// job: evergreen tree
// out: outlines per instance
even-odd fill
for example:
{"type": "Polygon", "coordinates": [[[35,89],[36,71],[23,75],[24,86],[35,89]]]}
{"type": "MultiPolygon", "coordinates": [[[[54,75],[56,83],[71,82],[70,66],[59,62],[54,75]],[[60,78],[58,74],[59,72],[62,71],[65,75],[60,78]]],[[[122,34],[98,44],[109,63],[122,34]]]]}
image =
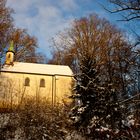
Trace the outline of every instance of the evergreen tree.
{"type": "Polygon", "coordinates": [[[113,90],[113,85],[110,83],[101,83],[99,78],[99,74],[97,69],[95,69],[95,61],[89,56],[83,56],[83,57],[80,62],[80,70],[79,74],[75,77],[76,79],[75,93],[73,94],[72,98],[77,100],[78,101],[74,108],[72,109],[71,114],[71,118],[76,129],[89,138],[95,139],[96,138],[102,139],[115,138],[119,137],[128,136],[130,137],[129,133],[127,133],[127,128],[124,125],[123,115],[122,114],[124,113],[118,102],[117,92],[114,88],[113,90]],[[126,131],[123,131],[123,129],[126,130],[126,131]]]}

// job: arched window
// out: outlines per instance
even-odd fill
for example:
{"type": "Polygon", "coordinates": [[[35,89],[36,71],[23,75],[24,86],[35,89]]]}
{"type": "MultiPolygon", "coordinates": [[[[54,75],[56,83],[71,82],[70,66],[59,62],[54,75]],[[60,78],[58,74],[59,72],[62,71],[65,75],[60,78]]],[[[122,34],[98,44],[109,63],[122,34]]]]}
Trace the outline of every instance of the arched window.
{"type": "Polygon", "coordinates": [[[46,80],[42,79],[40,81],[40,87],[45,87],[45,81],[46,80]]]}
{"type": "Polygon", "coordinates": [[[27,78],[25,78],[25,84],[23,85],[27,86],[30,86],[30,80],[27,76],[27,78]]]}

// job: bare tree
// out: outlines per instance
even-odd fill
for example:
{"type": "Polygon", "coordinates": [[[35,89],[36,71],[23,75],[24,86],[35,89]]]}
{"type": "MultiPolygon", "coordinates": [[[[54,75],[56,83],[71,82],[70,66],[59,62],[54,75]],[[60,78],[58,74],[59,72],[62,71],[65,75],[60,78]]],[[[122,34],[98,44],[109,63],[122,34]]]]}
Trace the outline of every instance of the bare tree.
{"type": "MultiPolygon", "coordinates": [[[[103,6],[105,9],[111,13],[120,13],[122,17],[123,18],[119,20],[121,21],[136,21],[134,22],[138,24],[138,27],[136,28],[139,28],[140,14],[140,1],[138,0],[108,0],[110,3],[114,5],[114,7],[112,8],[110,8],[103,6]]],[[[140,44],[140,36],[138,31],[133,29],[131,29],[135,36],[136,37],[136,41],[134,45],[136,46],[140,44]]]]}
{"type": "Polygon", "coordinates": [[[138,0],[109,0],[109,2],[115,5],[115,8],[112,10],[107,10],[110,11],[112,13],[124,12],[122,16],[123,16],[123,20],[127,21],[134,20],[140,20],[140,1],[138,0]]]}
{"type": "Polygon", "coordinates": [[[41,54],[36,52],[37,46],[37,39],[34,37],[29,35],[25,29],[16,29],[12,32],[11,36],[11,40],[13,40],[14,44],[15,57],[15,61],[28,62],[44,62],[45,60],[45,56],[41,55],[41,54]]]}
{"type": "Polygon", "coordinates": [[[79,62],[84,55],[87,54],[91,57],[89,58],[95,59],[96,63],[96,67],[102,78],[101,77],[102,81],[103,82],[107,81],[112,83],[113,82],[117,89],[122,93],[122,92],[126,93],[126,88],[128,84],[128,82],[124,76],[129,75],[130,64],[133,60],[134,61],[131,50],[133,49],[131,45],[122,32],[114,26],[110,24],[107,20],[103,19],[101,19],[96,15],[91,15],[91,16],[77,20],[74,21],[72,28],[63,33],[58,36],[58,40],[60,41],[55,40],[53,55],[53,57],[51,61],[50,60],[51,63],[62,64],[66,64],[70,66],[74,71],[75,73],[78,72],[79,66],[79,62]]]}
{"type": "Polygon", "coordinates": [[[25,29],[17,29],[14,24],[13,21],[12,14],[14,11],[14,10],[6,6],[6,4],[7,0],[0,0],[0,36],[0,65],[4,63],[4,58],[5,54],[8,49],[9,45],[9,43],[12,39],[14,41],[15,53],[15,61],[30,62],[39,62],[44,63],[46,58],[42,54],[37,52],[37,39],[34,37],[29,35],[25,29]]]}
{"type": "MultiPolygon", "coordinates": [[[[119,13],[123,16],[122,21],[130,22],[128,21],[135,21],[135,24],[139,24],[138,25],[137,29],[131,29],[134,34],[136,38],[135,43],[133,45],[138,47],[133,50],[133,58],[135,59],[135,63],[131,66],[130,71],[134,71],[129,73],[131,73],[130,76],[131,77],[130,79],[134,81],[132,85],[132,83],[129,83],[129,91],[126,93],[128,94],[132,93],[133,96],[128,100],[131,105],[131,108],[130,106],[128,107],[132,109],[131,110],[131,114],[135,114],[136,121],[137,119],[138,121],[140,110],[140,103],[139,99],[140,95],[139,96],[140,92],[139,88],[140,86],[140,59],[139,54],[140,48],[139,50],[140,40],[139,28],[140,14],[140,0],[108,0],[110,3],[114,5],[115,6],[111,9],[105,7],[106,10],[112,13],[119,13]],[[135,100],[132,98],[135,97],[135,100]]],[[[139,133],[138,130],[137,132],[139,133]]],[[[129,110],[128,112],[130,112],[129,110]]]]}
{"type": "Polygon", "coordinates": [[[12,31],[13,27],[13,20],[11,16],[11,14],[13,11],[13,10],[7,7],[6,6],[6,0],[0,0],[0,67],[3,61],[3,58],[5,54],[5,50],[7,45],[10,38],[10,32],[12,31]]]}

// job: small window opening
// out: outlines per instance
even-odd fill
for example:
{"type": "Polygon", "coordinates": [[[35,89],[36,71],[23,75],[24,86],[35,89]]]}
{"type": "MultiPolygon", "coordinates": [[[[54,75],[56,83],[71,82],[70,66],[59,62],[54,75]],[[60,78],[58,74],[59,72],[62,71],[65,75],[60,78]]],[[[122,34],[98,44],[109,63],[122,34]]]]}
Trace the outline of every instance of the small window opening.
{"type": "Polygon", "coordinates": [[[45,81],[46,80],[42,79],[40,81],[40,87],[45,87],[45,81]]]}
{"type": "Polygon", "coordinates": [[[12,55],[8,54],[8,58],[12,57],[10,56],[12,55]]]}
{"type": "Polygon", "coordinates": [[[25,84],[23,85],[27,86],[30,86],[30,79],[27,77],[25,80],[25,84]]]}

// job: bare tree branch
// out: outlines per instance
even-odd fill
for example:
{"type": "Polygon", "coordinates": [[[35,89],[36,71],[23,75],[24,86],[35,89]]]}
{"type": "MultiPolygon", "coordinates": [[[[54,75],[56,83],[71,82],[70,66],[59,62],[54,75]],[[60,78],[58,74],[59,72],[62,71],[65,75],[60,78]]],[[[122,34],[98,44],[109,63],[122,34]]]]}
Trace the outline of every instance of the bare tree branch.
{"type": "Polygon", "coordinates": [[[104,9],[111,13],[115,13],[126,12],[122,15],[125,15],[121,21],[127,21],[139,19],[138,20],[140,19],[140,1],[138,0],[132,0],[134,1],[130,0],[107,0],[114,5],[115,5],[115,8],[113,9],[109,9],[104,6],[103,7],[104,9]]]}

